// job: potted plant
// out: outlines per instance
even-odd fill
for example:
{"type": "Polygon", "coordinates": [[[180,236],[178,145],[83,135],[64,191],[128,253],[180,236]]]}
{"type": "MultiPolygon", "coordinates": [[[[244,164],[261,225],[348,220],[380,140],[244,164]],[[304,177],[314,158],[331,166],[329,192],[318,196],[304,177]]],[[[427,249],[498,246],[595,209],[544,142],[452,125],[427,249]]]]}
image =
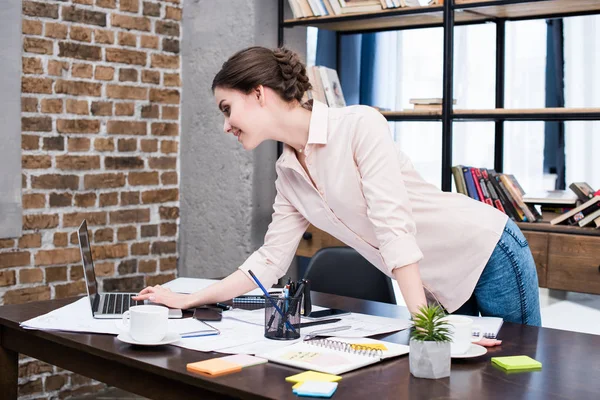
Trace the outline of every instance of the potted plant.
{"type": "Polygon", "coordinates": [[[444,310],[438,306],[427,306],[420,307],[418,312],[413,317],[414,328],[411,333],[409,359],[410,371],[415,377],[433,379],[448,377],[450,375],[451,353],[451,336],[448,325],[443,318],[446,316],[444,310]]]}

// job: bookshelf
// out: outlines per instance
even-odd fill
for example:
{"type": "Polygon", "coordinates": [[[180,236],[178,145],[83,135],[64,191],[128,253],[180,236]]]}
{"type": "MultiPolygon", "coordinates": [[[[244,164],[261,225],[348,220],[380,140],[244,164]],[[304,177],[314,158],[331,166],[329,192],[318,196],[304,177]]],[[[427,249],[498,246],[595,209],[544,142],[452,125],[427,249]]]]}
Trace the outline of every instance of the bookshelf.
{"type": "MultiPolygon", "coordinates": [[[[442,190],[450,192],[452,180],[452,154],[453,124],[465,121],[493,121],[495,125],[494,148],[494,170],[503,172],[504,121],[581,121],[600,120],[600,108],[570,108],[504,109],[505,51],[505,22],[533,19],[543,19],[600,14],[600,0],[445,0],[443,5],[389,9],[376,12],[295,19],[284,19],[284,7],[287,0],[279,0],[278,43],[283,46],[285,29],[300,26],[310,26],[335,31],[338,45],[342,35],[394,30],[443,27],[443,103],[441,111],[386,111],[381,113],[390,121],[437,121],[442,123],[442,190]],[[453,76],[454,26],[494,22],[496,29],[496,48],[495,109],[454,109],[452,104],[453,92],[453,76]]],[[[518,223],[528,239],[538,268],[540,287],[600,294],[600,229],[562,226],[552,226],[546,223],[518,223]]],[[[319,248],[342,245],[338,240],[310,225],[299,247],[296,255],[311,257],[319,248]]]]}

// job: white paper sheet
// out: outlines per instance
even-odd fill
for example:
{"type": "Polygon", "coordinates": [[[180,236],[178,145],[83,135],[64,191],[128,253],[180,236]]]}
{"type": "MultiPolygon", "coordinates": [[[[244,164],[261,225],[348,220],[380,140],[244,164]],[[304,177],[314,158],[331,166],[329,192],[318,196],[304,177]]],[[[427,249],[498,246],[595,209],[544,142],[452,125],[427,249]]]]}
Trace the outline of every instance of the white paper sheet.
{"type": "MultiPolygon", "coordinates": [[[[187,278],[178,278],[161,285],[170,289],[174,292],[181,293],[193,293],[200,290],[205,288],[219,281],[215,279],[187,278]]],[[[263,292],[258,288],[246,293],[246,295],[263,295],[263,292]]],[[[274,288],[275,289],[267,289],[271,292],[275,291],[279,292],[282,290],[274,288]]]]}

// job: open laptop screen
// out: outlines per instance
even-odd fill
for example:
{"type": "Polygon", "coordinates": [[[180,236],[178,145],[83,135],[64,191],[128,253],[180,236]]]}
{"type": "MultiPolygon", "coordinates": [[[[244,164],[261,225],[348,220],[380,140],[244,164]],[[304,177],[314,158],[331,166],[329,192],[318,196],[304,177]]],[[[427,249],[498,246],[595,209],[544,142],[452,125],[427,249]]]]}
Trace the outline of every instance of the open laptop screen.
{"type": "Polygon", "coordinates": [[[79,241],[85,278],[86,280],[88,294],[91,304],[93,310],[95,298],[97,294],[97,285],[91,251],[86,221],[84,220],[78,230],[79,241]]]}

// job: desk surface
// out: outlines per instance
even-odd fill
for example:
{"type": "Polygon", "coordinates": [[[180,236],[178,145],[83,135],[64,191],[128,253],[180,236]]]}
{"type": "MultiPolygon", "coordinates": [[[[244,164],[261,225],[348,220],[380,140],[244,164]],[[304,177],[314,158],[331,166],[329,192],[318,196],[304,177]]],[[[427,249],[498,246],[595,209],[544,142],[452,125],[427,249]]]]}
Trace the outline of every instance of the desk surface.
{"type": "MultiPolygon", "coordinates": [[[[501,347],[490,349],[486,355],[475,359],[453,360],[450,378],[435,380],[417,379],[410,375],[408,357],[404,356],[345,374],[334,397],[339,399],[436,398],[464,399],[469,398],[492,399],[498,398],[541,399],[570,398],[585,399],[598,398],[600,387],[600,336],[504,323],[499,335],[503,342],[501,347]],[[526,354],[542,362],[543,371],[515,374],[507,374],[491,366],[490,357],[494,356],[526,354]]],[[[188,373],[185,364],[213,357],[215,353],[203,353],[172,346],[152,348],[135,348],[119,341],[111,335],[32,331],[19,328],[18,323],[50,311],[74,300],[67,299],[0,307],[1,375],[7,376],[12,362],[17,359],[13,352],[22,353],[143,396],[156,399],[217,398],[281,399],[296,398],[283,378],[301,371],[293,368],[270,363],[245,369],[241,372],[216,378],[207,378],[188,373]]],[[[407,310],[402,307],[318,293],[313,293],[313,303],[325,306],[343,308],[351,311],[386,316],[407,317],[407,310]]],[[[408,331],[379,337],[386,340],[401,343],[408,343],[408,331]]],[[[11,384],[10,379],[0,379],[1,391],[11,384]]]]}

